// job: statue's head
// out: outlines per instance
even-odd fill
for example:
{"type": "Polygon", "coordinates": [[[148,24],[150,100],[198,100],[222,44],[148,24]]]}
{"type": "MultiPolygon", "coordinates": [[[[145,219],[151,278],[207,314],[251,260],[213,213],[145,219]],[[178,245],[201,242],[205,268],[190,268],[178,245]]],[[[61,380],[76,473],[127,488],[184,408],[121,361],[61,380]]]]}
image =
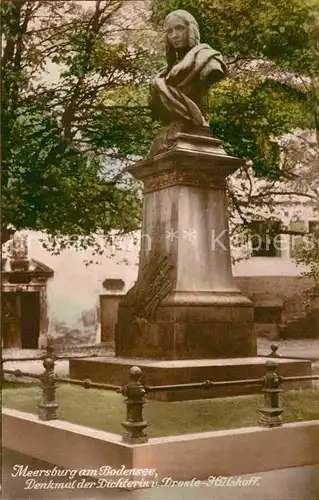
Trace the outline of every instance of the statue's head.
{"type": "Polygon", "coordinates": [[[200,36],[198,24],[194,17],[191,14],[184,10],[177,10],[172,12],[165,18],[164,25],[165,32],[166,52],[168,62],[170,62],[176,58],[176,53],[180,50],[190,49],[200,43],[200,36]]]}

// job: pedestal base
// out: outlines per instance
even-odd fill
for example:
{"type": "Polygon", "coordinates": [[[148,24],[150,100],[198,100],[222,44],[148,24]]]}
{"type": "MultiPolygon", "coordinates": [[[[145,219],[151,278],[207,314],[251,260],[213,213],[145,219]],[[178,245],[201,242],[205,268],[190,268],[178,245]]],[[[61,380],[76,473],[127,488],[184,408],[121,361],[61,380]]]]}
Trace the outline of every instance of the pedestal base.
{"type": "MultiPolygon", "coordinates": [[[[133,358],[108,357],[104,358],[89,358],[82,360],[70,360],[70,377],[82,380],[88,378],[95,382],[123,385],[127,383],[129,374],[129,367],[138,365],[143,371],[142,383],[149,386],[201,382],[206,380],[217,381],[238,380],[260,378],[265,375],[265,363],[269,358],[256,357],[246,358],[211,359],[160,361],[149,359],[133,358]]],[[[167,391],[148,394],[148,398],[163,401],[176,401],[202,399],[260,393],[260,388],[253,386],[234,386],[205,389],[199,389],[167,391]]],[[[278,365],[278,373],[283,376],[309,375],[311,371],[311,361],[306,361],[276,358],[278,365]]],[[[311,387],[311,382],[293,382],[283,384],[283,390],[305,387],[311,387]]]]}
{"type": "Polygon", "coordinates": [[[256,356],[257,350],[254,326],[253,308],[251,302],[239,293],[229,294],[186,294],[184,304],[178,295],[179,304],[166,304],[171,298],[167,297],[158,308],[154,319],[148,320],[136,316],[133,308],[120,306],[116,333],[115,350],[116,356],[122,357],[167,360],[213,358],[231,358],[256,356]]]}

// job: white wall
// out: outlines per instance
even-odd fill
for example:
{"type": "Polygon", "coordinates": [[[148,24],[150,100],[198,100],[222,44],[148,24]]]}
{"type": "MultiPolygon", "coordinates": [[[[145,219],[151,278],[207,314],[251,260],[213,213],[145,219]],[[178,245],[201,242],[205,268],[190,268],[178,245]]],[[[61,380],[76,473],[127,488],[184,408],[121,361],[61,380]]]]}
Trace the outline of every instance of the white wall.
{"type": "MultiPolygon", "coordinates": [[[[28,232],[29,257],[40,261],[52,268],[55,276],[48,282],[48,306],[49,328],[50,334],[54,334],[54,321],[64,322],[68,328],[77,328],[83,331],[83,325],[80,319],[81,312],[98,310],[99,294],[107,292],[101,285],[106,278],[121,278],[125,283],[125,292],[131,287],[137,278],[139,245],[133,245],[133,238],[127,238],[123,241],[113,257],[107,255],[97,258],[93,256],[91,251],[76,251],[72,249],[64,250],[58,255],[52,255],[40,244],[41,233],[28,232]],[[99,263],[86,266],[85,262],[91,259],[99,263]]],[[[298,276],[307,269],[303,266],[297,266],[290,256],[290,247],[288,239],[282,246],[281,257],[253,257],[240,260],[233,265],[233,276],[298,276]]],[[[308,217],[312,219],[314,215],[305,207],[303,221],[308,217]]],[[[232,255],[240,256],[240,250],[232,248],[232,255]]],[[[135,232],[135,237],[139,242],[139,232],[135,232]]],[[[289,238],[287,235],[282,238],[289,238]]],[[[8,247],[7,243],[4,248],[8,247]]]]}
{"type": "MultiPolygon", "coordinates": [[[[121,250],[117,251],[115,257],[103,256],[98,258],[98,264],[85,265],[86,260],[97,260],[90,251],[76,251],[72,249],[64,250],[58,255],[52,255],[40,244],[41,233],[28,232],[29,256],[53,268],[54,276],[48,283],[48,314],[50,326],[50,334],[54,333],[52,329],[55,321],[64,322],[68,328],[76,328],[83,329],[83,325],[79,320],[82,311],[96,310],[99,300],[99,294],[107,292],[101,285],[106,278],[121,278],[125,283],[125,292],[131,287],[137,278],[139,245],[134,245],[130,237],[121,243],[121,250]]],[[[298,276],[306,268],[296,265],[287,252],[282,251],[282,257],[255,257],[242,260],[233,265],[233,276],[298,276]]]]}
{"type": "Polygon", "coordinates": [[[233,265],[233,275],[236,276],[297,276],[306,270],[306,266],[297,266],[294,261],[283,257],[253,257],[246,260],[240,261],[233,265]]]}
{"type": "Polygon", "coordinates": [[[82,328],[78,318],[82,311],[86,311],[97,307],[99,294],[105,292],[101,283],[107,278],[120,278],[124,280],[126,290],[132,286],[136,278],[137,268],[138,248],[127,245],[123,251],[117,253],[116,257],[110,258],[106,256],[98,259],[99,263],[86,266],[84,260],[96,260],[91,251],[76,251],[72,249],[62,251],[60,255],[52,255],[40,245],[41,233],[29,232],[25,231],[28,235],[29,257],[39,261],[53,269],[54,277],[48,281],[48,316],[50,325],[49,330],[52,335],[53,321],[65,322],[68,328],[82,328]],[[127,259],[127,264],[123,263],[123,259],[127,259]]]}

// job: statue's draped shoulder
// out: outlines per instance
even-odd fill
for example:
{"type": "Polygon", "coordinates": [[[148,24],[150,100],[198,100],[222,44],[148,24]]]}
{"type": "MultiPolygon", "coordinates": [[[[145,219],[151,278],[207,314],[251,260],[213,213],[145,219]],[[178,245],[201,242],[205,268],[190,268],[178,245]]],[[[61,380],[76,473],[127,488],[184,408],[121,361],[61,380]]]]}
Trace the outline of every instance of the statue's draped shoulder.
{"type": "Polygon", "coordinates": [[[177,120],[184,120],[200,126],[207,124],[205,116],[207,105],[207,94],[210,86],[226,76],[227,70],[222,55],[207,44],[203,44],[199,43],[188,51],[182,59],[171,66],[161,70],[154,80],[153,84],[151,104],[156,115],[165,123],[177,120]]]}

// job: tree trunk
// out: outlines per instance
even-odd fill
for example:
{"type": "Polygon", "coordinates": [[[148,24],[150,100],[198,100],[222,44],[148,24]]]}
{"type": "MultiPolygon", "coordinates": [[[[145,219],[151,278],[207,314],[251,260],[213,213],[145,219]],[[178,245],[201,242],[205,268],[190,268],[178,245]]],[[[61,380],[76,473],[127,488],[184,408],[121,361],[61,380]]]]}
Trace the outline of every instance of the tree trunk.
{"type": "Polygon", "coordinates": [[[2,245],[8,241],[15,232],[15,230],[13,229],[11,229],[3,227],[1,229],[1,245],[2,245]]]}

